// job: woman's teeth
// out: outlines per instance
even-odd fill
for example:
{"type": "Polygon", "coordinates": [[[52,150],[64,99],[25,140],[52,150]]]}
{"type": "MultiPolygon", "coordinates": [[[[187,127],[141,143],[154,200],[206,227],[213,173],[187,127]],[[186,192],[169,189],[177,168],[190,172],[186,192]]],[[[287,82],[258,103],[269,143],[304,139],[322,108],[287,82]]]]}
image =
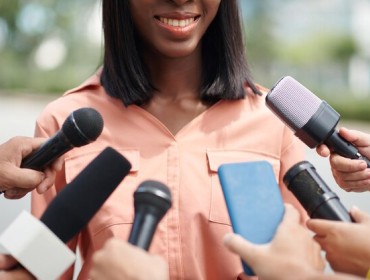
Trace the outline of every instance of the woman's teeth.
{"type": "Polygon", "coordinates": [[[185,27],[189,25],[195,21],[195,18],[181,19],[173,19],[160,17],[159,20],[163,23],[167,25],[173,26],[176,27],[185,27]]]}

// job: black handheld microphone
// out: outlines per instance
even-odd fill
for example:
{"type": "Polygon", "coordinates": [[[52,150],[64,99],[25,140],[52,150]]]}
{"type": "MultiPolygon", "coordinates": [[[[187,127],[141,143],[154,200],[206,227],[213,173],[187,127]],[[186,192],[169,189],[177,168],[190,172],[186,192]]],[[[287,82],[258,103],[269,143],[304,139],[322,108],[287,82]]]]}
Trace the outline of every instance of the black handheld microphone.
{"type": "Polygon", "coordinates": [[[130,234],[128,242],[143,249],[148,250],[158,224],[172,204],[170,191],[167,186],[160,182],[152,180],[148,180],[140,184],[134,194],[134,198],[135,216],[133,225],[130,234]]]}
{"type": "Polygon", "coordinates": [[[111,147],[107,147],[76,176],[71,183],[65,186],[49,205],[40,219],[45,225],[64,242],[67,242],[81,230],[95,214],[123,179],[129,172],[131,168],[129,161],[118,152],[111,147]]]}
{"type": "Polygon", "coordinates": [[[316,171],[315,167],[309,161],[303,161],[296,164],[289,169],[284,176],[283,179],[288,188],[295,196],[307,212],[310,217],[314,218],[341,221],[347,222],[351,222],[353,221],[349,213],[340,201],[339,197],[330,189],[316,171]]]}
{"type": "Polygon", "coordinates": [[[316,96],[310,91],[290,76],[286,76],[277,82],[269,92],[266,97],[266,105],[284,122],[294,131],[296,136],[300,138],[308,147],[313,148],[323,143],[325,144],[336,153],[344,157],[354,159],[360,159],[367,162],[368,167],[370,167],[370,160],[359,153],[358,149],[351,143],[340,136],[336,128],[337,123],[339,122],[340,116],[329,104],[316,96]]]}
{"type": "Polygon", "coordinates": [[[37,150],[32,153],[22,161],[21,167],[41,171],[63,154],[75,147],[79,147],[95,141],[102,131],[104,123],[102,117],[99,112],[92,108],[82,108],[74,111],[70,114],[63,124],[62,128],[48,140],[37,150]]]}

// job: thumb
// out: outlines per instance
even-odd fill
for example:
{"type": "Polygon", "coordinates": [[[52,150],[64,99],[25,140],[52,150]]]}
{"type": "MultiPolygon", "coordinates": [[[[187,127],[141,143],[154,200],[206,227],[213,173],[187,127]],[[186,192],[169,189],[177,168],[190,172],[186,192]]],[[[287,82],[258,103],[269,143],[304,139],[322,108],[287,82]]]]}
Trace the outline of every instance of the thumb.
{"type": "Polygon", "coordinates": [[[224,245],[232,252],[239,255],[246,262],[252,265],[256,260],[258,256],[257,255],[258,251],[257,250],[258,245],[256,245],[248,241],[237,234],[230,233],[225,235],[224,240],[224,245]]]}
{"type": "Polygon", "coordinates": [[[370,223],[370,218],[369,214],[366,213],[360,210],[358,207],[354,206],[353,206],[350,211],[350,213],[352,217],[355,221],[357,223],[370,223]]]}
{"type": "Polygon", "coordinates": [[[9,183],[8,181],[10,187],[15,187],[28,189],[30,190],[34,188],[40,184],[44,179],[45,177],[45,173],[34,170],[25,168],[19,168],[14,166],[10,166],[12,167],[9,167],[9,172],[11,172],[8,177],[9,183]]]}
{"type": "Polygon", "coordinates": [[[10,255],[6,255],[0,254],[0,270],[8,270],[15,266],[17,264],[17,260],[11,256],[10,255]]]}

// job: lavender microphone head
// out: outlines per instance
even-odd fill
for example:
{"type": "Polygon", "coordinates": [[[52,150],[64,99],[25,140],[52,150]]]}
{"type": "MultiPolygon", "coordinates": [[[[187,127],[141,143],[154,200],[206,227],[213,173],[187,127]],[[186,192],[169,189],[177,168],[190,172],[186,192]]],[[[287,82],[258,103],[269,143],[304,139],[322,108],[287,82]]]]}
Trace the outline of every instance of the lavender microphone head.
{"type": "Polygon", "coordinates": [[[301,129],[311,118],[318,110],[322,102],[322,100],[315,95],[309,90],[293,78],[289,76],[286,76],[281,79],[275,84],[266,97],[266,105],[281,119],[294,131],[301,129]]]}
{"type": "Polygon", "coordinates": [[[279,80],[268,93],[266,97],[266,106],[274,113],[288,126],[292,129],[295,135],[310,148],[314,148],[321,144],[325,144],[334,152],[344,157],[355,159],[361,159],[366,161],[370,168],[370,159],[360,154],[357,148],[351,143],[340,136],[336,128],[340,118],[340,114],[333,109],[327,102],[317,97],[313,93],[290,76],[286,76],[279,80]]]}
{"type": "Polygon", "coordinates": [[[323,143],[332,136],[335,131],[336,126],[339,120],[340,116],[330,105],[316,96],[310,91],[290,76],[286,76],[277,82],[266,96],[266,105],[284,122],[293,130],[296,136],[302,140],[305,144],[311,148],[313,148],[323,143]]]}

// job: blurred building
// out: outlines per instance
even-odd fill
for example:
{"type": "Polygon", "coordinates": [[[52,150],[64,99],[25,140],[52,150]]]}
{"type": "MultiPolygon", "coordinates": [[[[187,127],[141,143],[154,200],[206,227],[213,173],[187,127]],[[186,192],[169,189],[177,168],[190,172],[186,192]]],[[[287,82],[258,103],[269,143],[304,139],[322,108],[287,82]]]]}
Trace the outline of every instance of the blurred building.
{"type": "Polygon", "coordinates": [[[349,77],[350,87],[355,94],[359,97],[367,98],[370,97],[370,1],[366,0],[348,0],[351,4],[351,25],[353,37],[358,47],[358,53],[352,57],[349,69],[349,77]]]}

